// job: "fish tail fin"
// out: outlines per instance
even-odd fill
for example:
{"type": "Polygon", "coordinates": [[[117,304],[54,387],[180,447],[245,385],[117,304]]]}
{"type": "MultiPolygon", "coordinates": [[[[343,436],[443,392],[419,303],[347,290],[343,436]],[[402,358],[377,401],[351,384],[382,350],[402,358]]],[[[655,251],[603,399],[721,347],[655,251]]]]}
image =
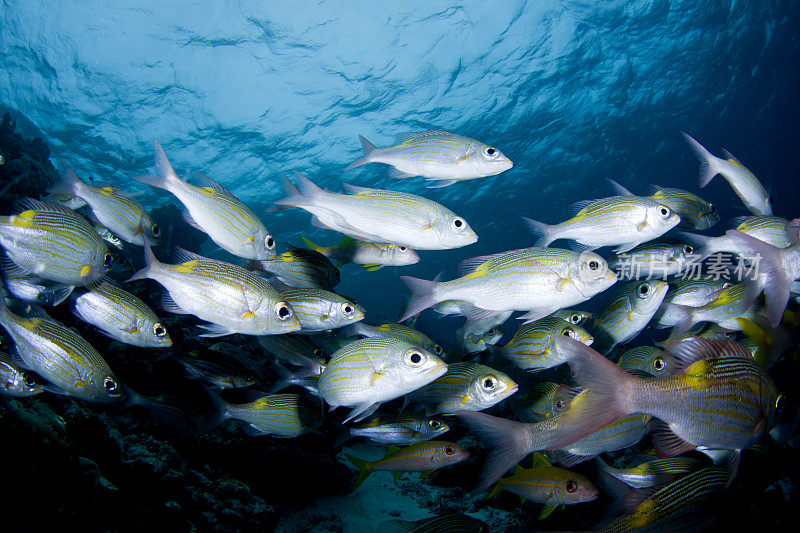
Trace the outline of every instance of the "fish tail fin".
{"type": "Polygon", "coordinates": [[[145,237],[144,247],[145,263],[145,267],[134,273],[126,282],[136,281],[137,280],[150,278],[153,271],[158,268],[161,264],[156,258],[146,238],[145,237]]]}
{"type": "Polygon", "coordinates": [[[636,412],[632,405],[634,389],[637,382],[636,378],[593,349],[578,341],[565,336],[559,336],[556,340],[557,349],[564,355],[576,382],[581,386],[590,391],[591,401],[582,400],[576,405],[577,397],[573,401],[571,407],[579,408],[576,413],[586,414],[580,418],[582,423],[586,418],[589,426],[596,426],[595,430],[607,426],[623,416],[636,412]]]}
{"type": "Polygon", "coordinates": [[[156,175],[150,174],[135,176],[133,179],[142,183],[161,189],[168,189],[170,184],[182,181],[175,172],[162,147],[158,141],[154,140],[155,165],[156,175]]]}
{"type": "Polygon", "coordinates": [[[471,430],[478,434],[481,440],[493,448],[482,471],[480,481],[475,489],[476,493],[485,491],[501,478],[503,474],[521,461],[525,456],[534,451],[529,434],[528,425],[523,423],[505,419],[479,412],[462,410],[454,413],[460,420],[468,425],[471,430]]]}
{"type": "Polygon", "coordinates": [[[328,248],[314,243],[305,237],[301,237],[302,240],[309,249],[313,250],[322,254],[323,255],[328,256],[328,248]]]}
{"type": "Polygon", "coordinates": [[[734,243],[753,254],[758,262],[757,269],[760,275],[757,283],[762,286],[765,294],[767,315],[768,320],[773,327],[779,325],[790,296],[792,281],[787,276],[783,269],[782,255],[783,250],[736,230],[729,230],[726,234],[734,243]]]}
{"type": "Polygon", "coordinates": [[[346,458],[360,471],[354,483],[354,489],[359,487],[373,471],[373,464],[362,459],[349,454],[345,454],[346,458]]]}
{"type": "Polygon", "coordinates": [[[714,156],[697,141],[685,132],[682,133],[700,162],[700,178],[699,185],[701,188],[706,186],[719,172],[717,164],[718,158],[714,156]]]}
{"type": "Polygon", "coordinates": [[[46,191],[51,194],[76,195],[77,188],[82,181],[66,164],[63,160],[60,160],[60,181],[48,187],[46,191]]]}
{"type": "Polygon", "coordinates": [[[139,406],[146,410],[151,419],[158,424],[186,433],[197,433],[199,428],[197,424],[198,413],[187,406],[182,406],[178,398],[154,397],[144,396],[135,392],[129,386],[123,386],[126,398],[125,407],[139,406]]]}
{"type": "Polygon", "coordinates": [[[523,219],[527,225],[530,231],[536,235],[541,235],[541,236],[534,246],[539,247],[547,247],[554,239],[552,234],[554,230],[552,226],[523,216],[523,219]]]}
{"type": "Polygon", "coordinates": [[[407,276],[401,276],[401,278],[412,292],[412,295],[400,320],[402,322],[428,308],[438,303],[434,293],[438,283],[436,280],[431,281],[407,276]]]}
{"type": "Polygon", "coordinates": [[[364,137],[359,135],[360,140],[364,151],[364,156],[347,166],[344,170],[345,171],[358,167],[362,166],[371,162],[371,155],[377,148],[364,137]]]}
{"type": "Polygon", "coordinates": [[[282,176],[284,189],[287,193],[287,196],[275,202],[278,206],[303,207],[314,205],[314,198],[324,194],[323,190],[317,186],[309,179],[298,171],[293,171],[298,186],[293,185],[291,181],[285,176],[282,176]]]}

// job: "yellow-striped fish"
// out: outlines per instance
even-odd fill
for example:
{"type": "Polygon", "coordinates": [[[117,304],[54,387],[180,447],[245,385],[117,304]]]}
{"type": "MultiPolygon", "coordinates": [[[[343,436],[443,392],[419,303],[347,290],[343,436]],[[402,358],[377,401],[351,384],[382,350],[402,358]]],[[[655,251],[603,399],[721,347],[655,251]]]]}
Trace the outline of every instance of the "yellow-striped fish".
{"type": "Polygon", "coordinates": [[[39,394],[44,391],[40,383],[38,383],[34,374],[24,369],[20,368],[12,362],[10,356],[6,353],[0,351],[0,396],[21,397],[26,397],[39,394]]]}
{"type": "Polygon", "coordinates": [[[753,361],[747,349],[734,342],[695,338],[670,345],[667,352],[679,362],[676,374],[664,377],[644,379],[630,375],[590,348],[563,336],[557,341],[566,353],[575,379],[585,383],[594,396],[601,397],[604,412],[597,416],[614,421],[634,413],[648,414],[663,421],[664,427],[653,432],[654,445],[661,455],[670,456],[700,447],[712,450],[730,450],[736,453],[758,441],[770,428],[773,422],[779,396],[772,379],[753,361]]]}
{"type": "Polygon", "coordinates": [[[695,253],[694,247],[690,244],[668,240],[657,240],[640,245],[628,252],[619,254],[609,262],[610,268],[616,272],[620,279],[660,279],[664,280],[669,276],[674,276],[689,271],[693,264],[699,265],[702,256],[695,253]]]}
{"type": "Polygon", "coordinates": [[[319,379],[318,386],[319,395],[333,408],[340,406],[353,406],[345,422],[353,419],[360,420],[373,413],[381,403],[397,398],[429,383],[446,373],[448,367],[440,358],[417,345],[395,337],[372,337],[351,342],[334,353],[319,379]]]}
{"type": "Polygon", "coordinates": [[[253,335],[265,335],[285,333],[301,329],[300,323],[290,307],[279,293],[260,277],[241,267],[220,261],[208,259],[179,248],[176,256],[180,264],[169,264],[158,262],[149,245],[145,244],[145,268],[135,273],[128,281],[151,278],[165,287],[169,294],[162,302],[166,310],[181,314],[192,314],[210,323],[202,326],[207,332],[200,336],[212,337],[238,333],[253,335]]]}
{"type": "Polygon", "coordinates": [[[500,328],[494,327],[487,331],[480,333],[471,333],[463,334],[462,329],[456,333],[460,340],[460,347],[463,353],[468,355],[481,352],[488,349],[489,346],[494,346],[500,341],[505,332],[500,328]]]}
{"type": "Polygon", "coordinates": [[[122,191],[112,186],[104,184],[100,187],[95,187],[84,182],[71,170],[66,168],[62,175],[62,182],[50,187],[47,192],[56,194],[73,195],[82,199],[87,203],[91,211],[93,220],[128,243],[143,246],[145,236],[152,245],[158,243],[160,236],[160,228],[151,218],[142,204],[122,191]]]}
{"type": "Polygon", "coordinates": [[[316,424],[317,418],[315,409],[308,408],[301,403],[299,394],[271,394],[262,396],[252,402],[241,404],[231,404],[219,399],[215,399],[219,403],[220,413],[220,422],[230,418],[250,424],[245,428],[247,433],[254,436],[270,435],[286,438],[296,437],[304,433],[316,424]]]}
{"type": "Polygon", "coordinates": [[[654,186],[654,192],[648,197],[671,208],[681,219],[677,227],[684,230],[701,231],[713,226],[721,219],[715,206],[696,195],[683,189],[669,188],[654,186]]]}
{"type": "Polygon", "coordinates": [[[256,262],[257,268],[263,270],[288,287],[297,288],[317,288],[329,290],[336,286],[340,280],[340,272],[325,256],[313,250],[298,248],[293,248],[288,251],[275,257],[262,261],[256,262]]]}
{"type": "Polygon", "coordinates": [[[178,177],[159,143],[154,141],[156,175],[147,175],[135,177],[137,181],[171,192],[182,203],[184,220],[192,226],[204,232],[220,247],[232,254],[247,259],[264,260],[275,256],[275,240],[255,214],[240,200],[208,177],[198,173],[196,177],[200,180],[202,186],[198,187],[189,184],[178,177]]]}
{"type": "Polygon", "coordinates": [[[80,336],[61,324],[46,317],[23,318],[9,311],[4,299],[0,296],[0,323],[14,340],[16,352],[13,362],[21,368],[31,370],[54,385],[59,392],[89,401],[100,402],[110,402],[122,400],[124,395],[120,384],[106,362],[96,350],[80,336]]]}
{"type": "Polygon", "coordinates": [[[488,524],[477,518],[472,517],[468,515],[459,513],[452,513],[414,521],[398,520],[391,520],[383,523],[378,526],[378,530],[387,533],[489,533],[491,530],[488,524]]]}
{"type": "Polygon", "coordinates": [[[168,347],[172,345],[172,341],[166,329],[152,310],[138,298],[109,281],[104,281],[99,284],[91,287],[89,291],[76,297],[74,301],[74,312],[82,320],[97,327],[110,337],[124,343],[141,347],[168,347]]]}
{"type": "Polygon", "coordinates": [[[457,444],[444,441],[423,441],[401,448],[390,447],[385,458],[370,462],[348,454],[345,454],[349,461],[360,470],[353,488],[359,487],[372,472],[379,471],[408,472],[425,472],[452,465],[462,461],[469,457],[469,452],[457,444]]]}
{"type": "Polygon", "coordinates": [[[421,176],[429,180],[438,180],[437,184],[429,188],[444,187],[460,181],[475,179],[499,174],[513,167],[513,163],[498,149],[473,139],[444,131],[428,131],[406,135],[400,144],[386,148],[377,148],[361,135],[360,138],[364,152],[364,156],[348,166],[344,171],[374,162],[387,164],[393,167],[390,176],[394,178],[402,178],[421,176]]]}
{"type": "MultiPolygon", "coordinates": [[[[797,234],[792,232],[787,219],[770,215],[768,216],[754,216],[738,217],[734,220],[735,230],[778,248],[787,248],[797,241],[797,234]]],[[[705,258],[715,253],[724,252],[742,255],[747,259],[751,256],[745,247],[740,246],[727,235],[712,237],[688,233],[681,234],[689,241],[696,245],[701,258],[705,258]]]]}
{"type": "Polygon", "coordinates": [[[433,353],[438,356],[442,355],[443,351],[442,347],[425,334],[413,328],[401,324],[389,323],[383,324],[379,326],[372,326],[362,323],[356,323],[344,332],[349,336],[378,337],[385,336],[399,338],[418,345],[424,349],[433,353]]]}
{"type": "Polygon", "coordinates": [[[14,298],[41,306],[54,306],[59,304],[67,298],[73,291],[74,287],[51,282],[23,270],[11,261],[4,257],[0,257],[0,268],[5,287],[14,298]]]}
{"type": "Polygon", "coordinates": [[[753,173],[746,168],[730,153],[724,150],[725,158],[719,158],[714,156],[697,141],[687,134],[682,134],[700,161],[700,188],[705,187],[717,174],[721,174],[729,183],[736,194],[753,214],[760,215],[772,215],[772,205],[768,194],[763,186],[753,173]]]}
{"type": "Polygon", "coordinates": [[[555,225],[550,225],[530,219],[524,218],[531,231],[542,236],[537,242],[535,246],[547,246],[557,239],[570,239],[576,241],[575,249],[589,250],[600,247],[617,245],[616,253],[626,252],[645,242],[656,239],[680,223],[680,217],[669,207],[650,198],[624,195],[576,203],[580,209],[573,218],[555,225]]]}
{"type": "Polygon", "coordinates": [[[408,399],[413,402],[420,403],[425,406],[427,415],[433,415],[442,413],[450,414],[460,410],[480,411],[493,406],[514,394],[518,390],[518,386],[508,375],[483,365],[470,362],[456,362],[448,365],[447,372],[441,377],[409,394],[408,399]]]}
{"type": "Polygon", "coordinates": [[[9,259],[22,269],[45,279],[71,286],[86,285],[100,278],[111,266],[113,259],[105,243],[90,223],[67,207],[27,199],[23,202],[27,209],[19,214],[0,218],[0,245],[5,249],[9,259]]]}
{"type": "Polygon", "coordinates": [[[665,281],[650,280],[629,282],[618,286],[613,294],[609,298],[596,316],[591,330],[595,340],[593,347],[602,353],[607,354],[618,344],[628,342],[637,336],[648,324],[659,308],[670,286],[665,281]]]}
{"type": "Polygon", "coordinates": [[[618,533],[638,531],[703,531],[712,518],[714,510],[718,507],[709,501],[711,497],[723,491],[728,481],[728,474],[724,468],[713,466],[691,473],[669,484],[642,502],[629,514],[616,519],[597,530],[603,533],[618,533]]]}
{"type": "Polygon", "coordinates": [[[623,369],[627,371],[633,371],[644,372],[655,377],[667,376],[675,372],[675,362],[673,358],[666,356],[664,351],[654,346],[639,346],[626,351],[621,355],[618,361],[618,365],[623,369]]]}
{"type": "Polygon", "coordinates": [[[612,467],[598,457],[597,461],[601,470],[633,488],[646,488],[670,482],[679,476],[699,469],[702,463],[696,459],[688,457],[681,457],[661,458],[644,462],[636,466],[622,469],[612,467]]]}
{"type": "Polygon", "coordinates": [[[280,292],[283,297],[292,309],[301,326],[301,332],[314,332],[332,330],[358,322],[364,318],[364,312],[354,303],[338,294],[320,289],[293,289],[280,292]]]}
{"type": "Polygon", "coordinates": [[[530,323],[521,325],[511,340],[504,346],[495,346],[490,348],[491,352],[500,354],[508,359],[518,367],[524,370],[534,371],[543,370],[557,366],[567,361],[559,351],[555,343],[555,338],[561,335],[567,335],[590,346],[595,339],[582,327],[566,321],[560,315],[552,314],[548,316],[530,323]]]}
{"type": "Polygon", "coordinates": [[[451,428],[444,421],[417,413],[411,413],[393,418],[377,417],[364,424],[350,429],[350,435],[365,437],[380,444],[397,445],[408,445],[432,439],[441,435],[451,428]]]}
{"type": "Polygon", "coordinates": [[[435,250],[457,248],[477,242],[478,237],[466,221],[442,205],[419,196],[401,192],[364,188],[346,185],[349,195],[329,192],[318,187],[302,174],[295,172],[299,190],[284,176],[284,185],[289,195],[275,203],[279,205],[299,207],[313,214],[316,225],[333,230],[362,241],[394,244],[417,250],[435,250]]]}
{"type": "Polygon", "coordinates": [[[475,257],[462,262],[458,267],[462,277],[446,282],[430,281],[404,276],[400,277],[409,287],[414,295],[406,309],[402,321],[438,303],[448,300],[458,300],[470,305],[462,304],[460,311],[472,320],[480,320],[507,311],[527,311],[522,317],[530,321],[536,320],[565,307],[583,302],[614,284],[617,278],[600,256],[591,252],[581,253],[569,250],[550,248],[527,248],[486,256],[475,257]]]}
{"type": "Polygon", "coordinates": [[[752,319],[765,316],[764,306],[755,300],[758,294],[758,284],[751,283],[735,283],[721,289],[709,297],[710,301],[704,305],[693,307],[671,303],[666,304],[667,311],[675,324],[669,339],[674,339],[683,334],[696,324],[702,322],[711,322],[729,330],[737,331],[741,329],[739,319],[752,319]]]}
{"type": "Polygon", "coordinates": [[[676,304],[691,307],[699,307],[713,301],[719,291],[733,285],[730,281],[718,276],[710,276],[702,275],[674,279],[670,281],[670,286],[660,308],[653,317],[653,322],[656,328],[668,328],[679,324],[682,318],[679,314],[670,312],[669,304],[676,304]]]}
{"type": "Polygon", "coordinates": [[[419,256],[415,251],[409,248],[392,244],[382,244],[360,241],[345,236],[339,245],[324,247],[315,244],[303,236],[304,242],[308,248],[316,251],[338,262],[338,266],[348,263],[361,264],[369,271],[377,270],[384,266],[404,266],[419,263],[419,256]]]}
{"type": "Polygon", "coordinates": [[[528,500],[545,506],[538,518],[543,519],[550,515],[559,505],[568,505],[586,502],[596,499],[599,493],[592,483],[584,476],[561,468],[553,467],[542,454],[534,453],[533,468],[527,469],[517,466],[512,476],[500,479],[494,488],[486,497],[493,498],[503,490],[514,493],[528,500]]]}

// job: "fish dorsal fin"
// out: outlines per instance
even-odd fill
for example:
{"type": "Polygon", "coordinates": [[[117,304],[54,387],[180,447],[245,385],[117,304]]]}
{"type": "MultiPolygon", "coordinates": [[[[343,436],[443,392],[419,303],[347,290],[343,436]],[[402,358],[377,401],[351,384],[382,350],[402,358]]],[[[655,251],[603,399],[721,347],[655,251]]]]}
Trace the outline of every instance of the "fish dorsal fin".
{"type": "Polygon", "coordinates": [[[654,196],[664,189],[664,187],[655,184],[651,184],[650,187],[650,192],[651,196],[654,196]]]}
{"type": "Polygon", "coordinates": [[[728,161],[732,162],[738,166],[744,168],[744,167],[740,161],[732,154],[727,150],[724,148],[722,148],[722,151],[725,157],[728,161]]]}
{"type": "Polygon", "coordinates": [[[205,257],[180,247],[176,246],[173,253],[173,258],[176,263],[184,263],[192,261],[208,261],[209,259],[205,257]]]}
{"type": "MultiPolygon", "coordinates": [[[[521,465],[517,464],[514,468],[514,475],[522,474],[521,473],[525,470],[521,465]]],[[[534,460],[535,462],[535,457],[534,460]]]]}
{"type": "Polygon", "coordinates": [[[574,203],[569,206],[570,213],[574,216],[576,216],[582,211],[590,205],[596,201],[596,199],[585,200],[579,201],[574,203]]]}
{"type": "Polygon", "coordinates": [[[483,273],[482,265],[489,261],[523,249],[517,249],[515,250],[509,250],[494,254],[473,257],[461,261],[458,265],[458,271],[461,276],[465,276],[474,273],[483,273]]]}
{"type": "Polygon", "coordinates": [[[548,467],[552,466],[551,464],[543,454],[538,452],[534,452],[532,459],[532,468],[544,467],[548,467]]]}
{"type": "Polygon", "coordinates": [[[30,198],[25,198],[16,203],[20,210],[25,211],[29,210],[36,211],[43,211],[67,214],[74,216],[79,216],[71,209],[65,205],[37,200],[30,198]]]}
{"type": "Polygon", "coordinates": [[[634,196],[634,194],[626,188],[619,183],[609,178],[606,180],[611,184],[613,189],[617,195],[626,196],[634,196]]]}
{"type": "Polygon", "coordinates": [[[375,189],[367,188],[354,185],[347,183],[342,183],[343,187],[347,192],[351,194],[356,194],[367,193],[377,190],[375,189]]]}
{"type": "Polygon", "coordinates": [[[712,357],[741,357],[750,360],[752,359],[749,351],[740,344],[729,340],[713,340],[696,337],[674,342],[665,348],[665,354],[674,358],[675,367],[678,372],[684,371],[696,362],[712,357]]]}
{"type": "Polygon", "coordinates": [[[412,140],[422,140],[431,137],[435,137],[443,135],[455,135],[450,132],[442,130],[428,130],[430,131],[416,132],[407,132],[394,135],[394,143],[398,146],[412,140]]]}
{"type": "Polygon", "coordinates": [[[211,188],[218,191],[230,194],[230,192],[228,191],[217,182],[208,176],[200,172],[195,172],[194,176],[200,187],[211,188]]]}

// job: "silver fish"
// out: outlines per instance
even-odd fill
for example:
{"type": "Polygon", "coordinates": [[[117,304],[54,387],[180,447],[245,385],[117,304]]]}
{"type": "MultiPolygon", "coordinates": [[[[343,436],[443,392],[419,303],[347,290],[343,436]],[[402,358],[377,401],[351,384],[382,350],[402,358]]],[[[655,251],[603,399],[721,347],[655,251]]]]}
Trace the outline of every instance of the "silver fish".
{"type": "MultiPolygon", "coordinates": [[[[778,248],[787,248],[797,241],[796,235],[791,233],[791,227],[788,220],[780,217],[771,216],[754,216],[738,217],[734,220],[735,230],[746,234],[754,238],[767,243],[778,248]]],[[[715,253],[724,252],[742,255],[747,257],[746,249],[738,245],[727,235],[712,237],[688,233],[681,234],[691,243],[695,244],[701,257],[705,258],[715,253]]]]}
{"type": "Polygon", "coordinates": [[[275,256],[275,240],[255,214],[240,200],[208,177],[198,173],[196,177],[200,180],[202,186],[198,187],[189,184],[178,177],[159,143],[154,140],[156,175],[147,175],[135,177],[137,181],[171,192],[183,205],[183,216],[187,223],[204,232],[220,247],[236,256],[248,259],[264,260],[275,256]]]}
{"type": "Polygon", "coordinates": [[[12,359],[14,363],[22,368],[32,370],[51,383],[63,393],[89,401],[100,402],[110,402],[122,400],[124,396],[120,384],[106,362],[94,348],[81,337],[61,324],[45,317],[23,318],[11,312],[6,305],[4,299],[0,297],[0,323],[13,339],[18,359],[12,359]]]}
{"type": "Polygon", "coordinates": [[[596,316],[593,324],[592,333],[595,338],[594,348],[604,354],[608,354],[617,344],[628,342],[634,338],[645,328],[659,308],[667,292],[669,286],[666,282],[654,280],[647,281],[633,281],[619,286],[606,302],[601,310],[596,316]]]}
{"type": "Polygon", "coordinates": [[[319,289],[293,289],[282,291],[282,295],[294,312],[301,325],[301,332],[312,332],[325,331],[340,328],[364,319],[364,312],[354,303],[335,293],[319,289]]]}
{"type": "Polygon", "coordinates": [[[133,275],[128,281],[150,278],[156,281],[167,289],[169,296],[162,302],[167,311],[183,314],[192,314],[210,323],[202,326],[207,332],[200,336],[211,337],[240,333],[255,335],[286,333],[300,329],[300,323],[290,307],[278,292],[273,289],[265,280],[245,269],[225,262],[210,259],[179,249],[177,253],[179,264],[166,264],[158,261],[149,246],[145,244],[145,267],[133,275]]]}
{"type": "Polygon", "coordinates": [[[360,420],[371,414],[383,402],[397,398],[429,383],[446,373],[447,365],[437,356],[408,341],[392,337],[373,337],[354,341],[334,353],[319,379],[318,390],[321,397],[331,406],[354,406],[345,422],[352,419],[360,420]]]}
{"type": "Polygon", "coordinates": [[[695,264],[699,265],[702,255],[695,253],[694,245],[678,242],[657,240],[640,245],[630,251],[617,255],[609,264],[610,268],[615,271],[620,279],[660,279],[665,280],[669,276],[677,275],[688,270],[695,264]]]}
{"type": "Polygon", "coordinates": [[[101,277],[111,266],[113,259],[106,245],[89,222],[66,207],[27,199],[24,203],[27,209],[19,214],[0,218],[0,245],[5,249],[9,259],[24,270],[45,279],[72,286],[86,285],[101,277]]]}
{"type": "Polygon", "coordinates": [[[680,217],[669,207],[650,198],[625,195],[581,202],[575,205],[580,209],[573,218],[555,225],[548,225],[531,219],[525,218],[530,230],[542,236],[535,246],[546,246],[557,239],[571,239],[577,242],[576,249],[593,249],[598,247],[620,245],[615,249],[616,253],[626,252],[643,243],[659,237],[680,223],[680,217]]]}
{"type": "Polygon", "coordinates": [[[681,229],[693,231],[700,231],[710,228],[720,221],[720,217],[715,206],[696,195],[683,189],[669,188],[655,186],[650,198],[669,207],[680,216],[681,220],[677,227],[681,229]]]}
{"type": "Polygon", "coordinates": [[[655,377],[659,377],[669,375],[676,371],[676,365],[673,358],[666,356],[665,352],[657,347],[653,346],[639,346],[626,351],[620,357],[617,364],[623,369],[629,372],[634,371],[643,372],[655,377]]]}
{"type": "Polygon", "coordinates": [[[518,367],[524,370],[534,371],[543,370],[557,366],[566,362],[566,358],[557,348],[555,340],[558,336],[567,335],[590,346],[595,339],[584,328],[566,321],[554,314],[521,326],[510,341],[504,347],[497,346],[490,348],[491,352],[500,354],[508,359],[518,367]]]}
{"type": "Polygon", "coordinates": [[[168,347],[172,345],[172,341],[166,329],[152,310],[138,298],[110,282],[106,281],[92,287],[89,291],[76,297],[74,301],[74,312],[82,320],[97,327],[113,339],[130,345],[142,347],[168,347]]]}
{"type": "Polygon", "coordinates": [[[469,362],[457,362],[449,364],[446,373],[432,382],[414,391],[407,396],[410,401],[423,404],[427,415],[433,415],[442,413],[450,414],[460,410],[480,411],[493,406],[511,396],[518,390],[518,386],[510,377],[503,373],[483,365],[469,362]]]}
{"type": "Polygon", "coordinates": [[[340,280],[340,272],[325,256],[316,251],[293,247],[288,251],[275,257],[256,263],[257,267],[273,276],[280,282],[289,287],[296,288],[317,288],[329,290],[336,286],[340,280]]]}
{"type": "Polygon", "coordinates": [[[74,290],[74,286],[66,286],[46,280],[25,271],[3,256],[0,260],[0,267],[5,285],[10,294],[20,300],[42,306],[55,306],[64,301],[74,290]]]}
{"type": "Polygon", "coordinates": [[[394,244],[381,244],[359,241],[345,236],[339,245],[326,247],[317,245],[303,236],[303,241],[309,248],[337,261],[339,266],[347,263],[362,264],[368,271],[375,271],[384,266],[405,266],[418,263],[420,258],[415,251],[407,247],[394,244]]]}
{"type": "Polygon", "coordinates": [[[346,185],[349,195],[329,192],[318,187],[302,174],[295,172],[299,190],[286,178],[284,185],[289,195],[275,203],[279,205],[299,207],[313,214],[316,225],[342,233],[355,239],[370,242],[395,244],[418,250],[437,250],[463,247],[477,241],[478,237],[466,221],[442,205],[418,196],[401,192],[364,188],[346,185]]]}
{"type": "Polygon", "coordinates": [[[365,437],[377,443],[391,445],[408,445],[436,438],[449,430],[449,425],[443,421],[420,414],[408,414],[392,418],[377,417],[364,424],[350,429],[350,435],[365,437]]]}
{"type": "Polygon", "coordinates": [[[405,178],[415,176],[422,176],[429,180],[439,180],[437,184],[431,187],[444,187],[460,181],[475,179],[498,174],[513,167],[513,163],[498,149],[470,138],[443,131],[427,131],[407,135],[400,144],[386,148],[377,148],[362,136],[359,137],[363,146],[364,156],[348,166],[344,171],[374,162],[387,164],[393,167],[390,176],[394,178],[405,178]]]}
{"type": "Polygon", "coordinates": [[[44,391],[40,383],[37,383],[35,375],[15,365],[8,354],[0,352],[0,395],[15,397],[26,397],[39,394],[44,391]]]}
{"type": "Polygon", "coordinates": [[[356,323],[344,332],[350,336],[376,337],[385,336],[399,338],[418,345],[424,349],[433,353],[439,357],[444,353],[442,347],[425,334],[413,328],[400,324],[389,323],[378,326],[372,326],[362,323],[356,323]]]}
{"type": "Polygon", "coordinates": [[[228,419],[235,419],[249,424],[246,430],[248,434],[255,436],[270,435],[278,437],[288,438],[300,436],[311,428],[316,421],[314,410],[307,408],[301,404],[299,395],[293,394],[270,394],[261,397],[252,402],[241,404],[232,404],[219,400],[221,421],[228,419]]]}
{"type": "Polygon", "coordinates": [[[143,246],[145,236],[151,244],[158,243],[160,236],[160,228],[150,217],[143,205],[138,201],[132,198],[126,193],[112,186],[104,184],[100,187],[94,187],[81,180],[72,170],[65,168],[62,174],[62,181],[50,187],[47,192],[56,194],[73,195],[82,199],[87,203],[92,214],[92,218],[99,224],[128,243],[143,246]]]}
{"type": "Polygon", "coordinates": [[[522,317],[530,321],[541,318],[559,309],[583,302],[614,284],[617,278],[600,256],[591,252],[580,254],[574,251],[552,248],[527,248],[486,256],[475,257],[462,262],[458,267],[462,277],[446,282],[429,281],[405,276],[400,277],[409,287],[414,295],[401,321],[429,307],[446,300],[456,300],[467,302],[472,307],[462,306],[461,311],[471,319],[478,320],[490,317],[506,311],[527,311],[522,317]]]}
{"type": "Polygon", "coordinates": [[[714,156],[697,141],[687,134],[682,134],[700,161],[700,188],[705,187],[717,174],[721,174],[729,183],[744,204],[754,215],[772,215],[772,207],[770,198],[760,181],[732,155],[724,149],[725,159],[714,156]]]}
{"type": "Polygon", "coordinates": [[[718,276],[701,275],[681,278],[670,281],[670,287],[662,302],[661,306],[653,318],[654,325],[659,328],[671,327],[679,324],[684,316],[670,311],[669,304],[676,304],[691,307],[699,307],[713,301],[717,292],[732,285],[730,281],[718,276]]]}

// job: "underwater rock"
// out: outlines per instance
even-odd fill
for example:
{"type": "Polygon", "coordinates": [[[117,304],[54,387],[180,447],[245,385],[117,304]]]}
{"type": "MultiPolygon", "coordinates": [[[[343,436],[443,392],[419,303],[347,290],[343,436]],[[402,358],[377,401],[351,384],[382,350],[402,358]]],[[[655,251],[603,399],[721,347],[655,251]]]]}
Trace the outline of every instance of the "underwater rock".
{"type": "Polygon", "coordinates": [[[58,173],[49,160],[50,150],[41,138],[27,139],[16,133],[16,123],[11,118],[9,113],[5,113],[0,124],[0,152],[6,161],[0,167],[0,199],[4,213],[11,211],[15,201],[24,197],[32,197],[36,198],[51,184],[58,180],[58,173]]]}

